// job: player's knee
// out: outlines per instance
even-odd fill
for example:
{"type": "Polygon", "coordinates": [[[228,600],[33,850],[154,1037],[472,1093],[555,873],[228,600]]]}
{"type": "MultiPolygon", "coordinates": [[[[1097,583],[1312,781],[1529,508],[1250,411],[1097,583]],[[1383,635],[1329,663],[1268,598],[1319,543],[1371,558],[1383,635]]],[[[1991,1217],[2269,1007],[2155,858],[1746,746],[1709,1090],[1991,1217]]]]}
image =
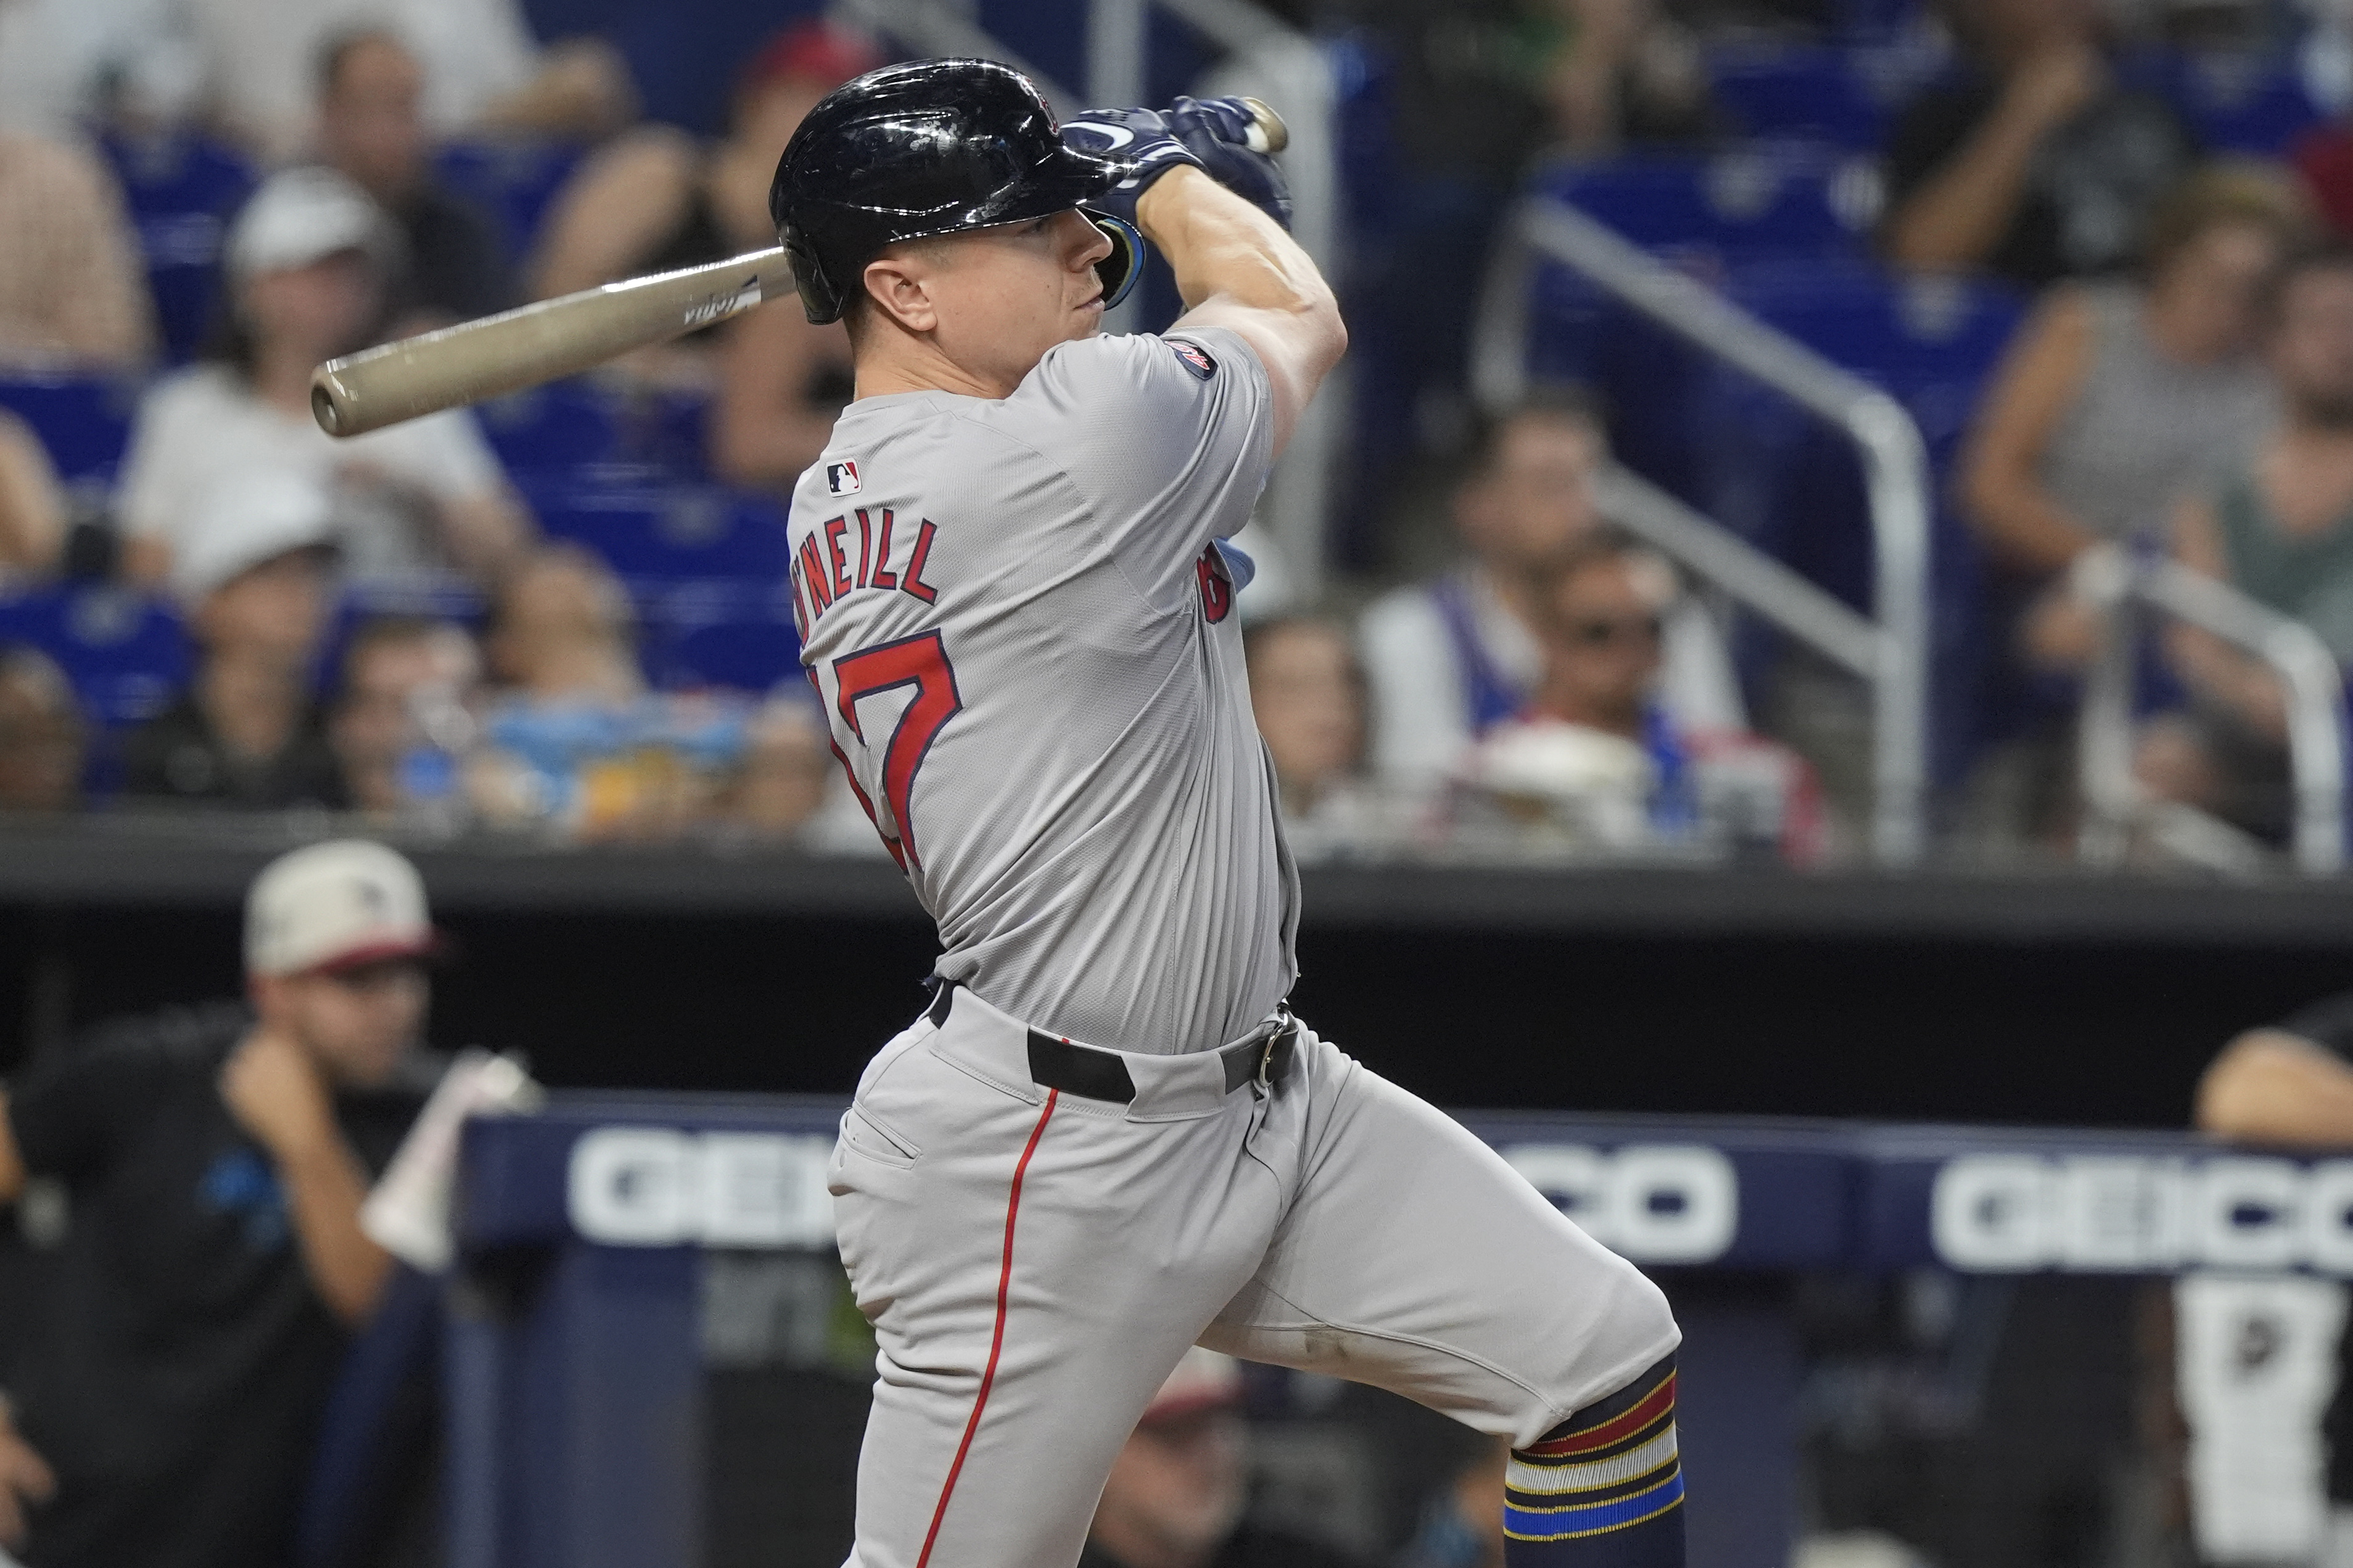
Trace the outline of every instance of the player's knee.
{"type": "Polygon", "coordinates": [[[1676,1358],[1672,1351],[1623,1386],[1579,1410],[1539,1439],[1510,1455],[1505,1501],[1506,1563],[1509,1568],[1676,1568],[1683,1563],[1683,1482],[1675,1422],[1676,1358]]]}

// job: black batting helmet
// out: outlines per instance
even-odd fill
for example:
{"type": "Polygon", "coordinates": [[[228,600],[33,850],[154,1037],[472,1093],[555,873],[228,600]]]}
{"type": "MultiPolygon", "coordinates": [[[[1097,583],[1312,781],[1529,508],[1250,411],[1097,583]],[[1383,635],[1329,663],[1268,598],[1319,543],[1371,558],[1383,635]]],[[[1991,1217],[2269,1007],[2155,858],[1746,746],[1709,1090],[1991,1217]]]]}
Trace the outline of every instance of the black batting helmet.
{"type": "MultiPolygon", "coordinates": [[[[803,119],[782,155],[771,189],[769,208],[788,255],[808,321],[819,323],[839,320],[868,262],[892,242],[1046,216],[1087,203],[1134,172],[1131,163],[1066,148],[1051,109],[1029,79],[1002,64],[978,59],[936,59],[886,67],[854,79],[828,95],[803,119]]],[[[1135,276],[1134,231],[1113,232],[1116,254],[1103,264],[1106,304],[1135,276]]]]}

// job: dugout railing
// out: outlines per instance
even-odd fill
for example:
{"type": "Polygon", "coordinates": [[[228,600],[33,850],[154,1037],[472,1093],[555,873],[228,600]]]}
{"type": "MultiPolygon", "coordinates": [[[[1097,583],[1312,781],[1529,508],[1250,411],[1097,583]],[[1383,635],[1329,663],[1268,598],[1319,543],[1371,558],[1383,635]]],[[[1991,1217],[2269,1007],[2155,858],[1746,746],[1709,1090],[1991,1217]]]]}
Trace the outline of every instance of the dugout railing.
{"type": "Polygon", "coordinates": [[[2146,623],[2150,615],[2192,626],[2266,664],[2278,677],[2284,689],[2292,792],[2291,858],[2306,876],[2333,877],[2345,868],[2345,716],[2342,675],[2333,653],[2308,626],[2269,608],[2223,583],[2161,556],[2105,542],[2086,554],[2072,574],[2073,590],[2100,616],[2099,649],[2085,679],[2077,740],[2077,777],[2084,810],[2077,851],[2085,863],[2112,867],[2126,858],[2137,831],[2145,832],[2173,854],[2227,871],[2260,873],[2271,858],[2264,847],[2202,811],[2152,797],[2134,773],[2135,700],[2146,623]]]}
{"type": "Polygon", "coordinates": [[[1873,699],[1871,851],[1880,865],[1905,866],[1921,858],[1926,837],[1930,482],[1927,451],[1915,420],[1897,399],[1639,248],[1607,226],[1559,201],[1539,196],[1521,202],[1501,226],[1474,331],[1472,374],[1474,395],[1490,411],[1509,407],[1528,386],[1527,349],[1536,269],[1546,261],[1566,267],[1658,325],[1771,387],[1845,434],[1861,457],[1873,548],[1872,614],[1860,616],[1731,531],[1628,474],[1615,481],[1623,510],[1610,515],[1710,583],[1868,684],[1873,699]]]}

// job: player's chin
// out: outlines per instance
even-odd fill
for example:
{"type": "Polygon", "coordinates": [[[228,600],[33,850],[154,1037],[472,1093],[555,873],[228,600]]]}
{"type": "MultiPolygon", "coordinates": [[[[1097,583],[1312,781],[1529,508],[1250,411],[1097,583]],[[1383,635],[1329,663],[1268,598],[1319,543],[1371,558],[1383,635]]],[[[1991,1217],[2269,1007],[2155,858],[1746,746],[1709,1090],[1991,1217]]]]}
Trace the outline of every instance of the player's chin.
{"type": "Polygon", "coordinates": [[[1098,296],[1071,310],[1069,320],[1070,338],[1080,339],[1097,334],[1101,330],[1105,310],[1102,299],[1098,296]]]}

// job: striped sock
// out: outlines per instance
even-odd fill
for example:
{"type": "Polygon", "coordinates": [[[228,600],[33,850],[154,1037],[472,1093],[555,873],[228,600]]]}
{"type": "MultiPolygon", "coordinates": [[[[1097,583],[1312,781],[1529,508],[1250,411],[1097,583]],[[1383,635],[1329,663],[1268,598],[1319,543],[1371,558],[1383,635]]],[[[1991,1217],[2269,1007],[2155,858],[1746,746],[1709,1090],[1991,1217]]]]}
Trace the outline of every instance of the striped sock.
{"type": "Polygon", "coordinates": [[[1506,1568],[1681,1568],[1684,1562],[1683,1491],[1674,1419],[1675,1361],[1672,1352],[1618,1393],[1580,1411],[1527,1449],[1514,1449],[1510,1456],[1504,1511],[1506,1568]]]}

